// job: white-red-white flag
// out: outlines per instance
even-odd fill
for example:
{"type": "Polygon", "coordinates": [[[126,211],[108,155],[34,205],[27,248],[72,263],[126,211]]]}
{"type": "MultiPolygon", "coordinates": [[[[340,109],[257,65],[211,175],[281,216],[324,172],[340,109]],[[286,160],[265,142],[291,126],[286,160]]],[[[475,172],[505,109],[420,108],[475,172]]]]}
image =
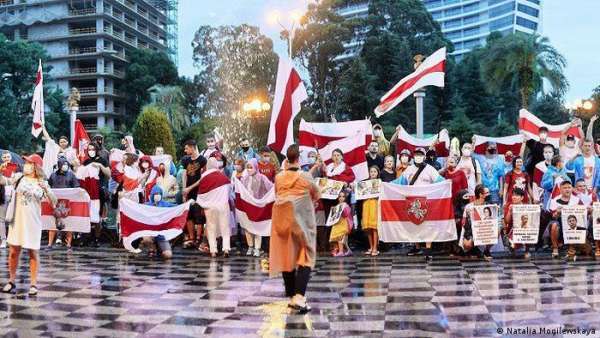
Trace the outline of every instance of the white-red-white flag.
{"type": "Polygon", "coordinates": [[[250,233],[262,236],[271,236],[272,207],[275,200],[275,191],[273,187],[260,199],[254,197],[237,178],[234,181],[236,197],[235,200],[235,212],[237,221],[241,226],[243,228],[250,233]]]}
{"type": "Polygon", "coordinates": [[[515,156],[519,154],[522,145],[524,141],[524,138],[522,134],[513,135],[501,137],[490,137],[478,135],[474,135],[474,152],[478,154],[484,155],[487,149],[488,143],[492,142],[497,144],[497,153],[503,155],[507,153],[505,152],[511,151],[515,156]]]}
{"type": "Polygon", "coordinates": [[[284,57],[280,57],[272,112],[271,117],[267,144],[273,150],[283,154],[293,142],[293,121],[301,109],[301,103],[308,98],[306,90],[301,78],[290,60],[284,57]]]}
{"type": "Polygon", "coordinates": [[[452,199],[452,183],[449,179],[439,183],[424,185],[400,185],[389,183],[382,183],[380,196],[379,219],[378,233],[382,242],[439,242],[456,240],[457,236],[452,199]]]}
{"type": "Polygon", "coordinates": [[[380,103],[375,109],[375,113],[377,117],[381,116],[395,107],[407,97],[419,89],[428,86],[444,87],[445,83],[444,79],[445,73],[446,47],[443,47],[435,52],[425,59],[421,65],[412,73],[402,79],[389,91],[380,99],[380,103]]]}
{"type": "Polygon", "coordinates": [[[434,146],[437,157],[445,157],[449,156],[450,140],[447,129],[443,129],[437,134],[427,138],[417,138],[411,135],[401,126],[400,127],[397,137],[396,145],[397,153],[405,149],[409,150],[412,154],[417,148],[421,147],[427,149],[434,146]]]}
{"type": "Polygon", "coordinates": [[[229,207],[230,186],[231,182],[220,170],[214,169],[210,169],[203,173],[200,179],[198,190],[197,203],[202,207],[206,209],[222,209],[226,206],[229,207]]]}
{"type": "Polygon", "coordinates": [[[56,230],[57,223],[63,223],[65,231],[69,231],[85,233],[89,233],[91,228],[90,217],[90,198],[87,192],[81,188],[66,188],[62,189],[51,189],[57,199],[57,203],[54,209],[48,201],[43,201],[41,209],[43,225],[42,230],[56,230]]]}
{"type": "Polygon", "coordinates": [[[82,123],[79,119],[76,118],[74,128],[74,138],[72,141],[72,146],[75,150],[81,163],[86,156],[87,158],[86,151],[87,147],[90,142],[90,139],[86,130],[82,123]]]}
{"type": "MultiPolygon", "coordinates": [[[[548,129],[547,142],[558,148],[562,131],[571,123],[567,123],[558,125],[551,125],[544,122],[533,114],[525,109],[521,109],[519,112],[519,131],[524,135],[526,140],[532,139],[538,141],[539,141],[539,128],[544,126],[548,129]]],[[[577,126],[571,126],[566,133],[573,135],[578,142],[584,137],[577,126]]]]}
{"type": "Polygon", "coordinates": [[[82,165],[78,167],[75,173],[76,177],[79,181],[80,187],[85,190],[88,194],[90,199],[90,219],[92,223],[100,223],[100,196],[101,192],[100,185],[100,173],[99,169],[90,164],[87,165],[82,165]]]}
{"type": "Polygon", "coordinates": [[[34,92],[31,106],[33,113],[32,129],[31,132],[34,137],[38,137],[42,131],[44,123],[44,107],[43,84],[43,74],[41,60],[39,60],[39,64],[36,77],[34,92]]]}
{"type": "Polygon", "coordinates": [[[181,234],[184,226],[185,226],[188,213],[192,201],[173,207],[157,207],[148,205],[140,204],[125,198],[119,200],[120,218],[121,234],[123,238],[123,244],[126,249],[130,251],[136,250],[131,245],[133,241],[142,237],[147,236],[155,237],[161,234],[166,240],[170,240],[181,234]]]}
{"type": "Polygon", "coordinates": [[[352,169],[356,181],[360,181],[368,179],[368,166],[365,154],[368,148],[362,142],[365,137],[363,132],[357,131],[354,136],[351,136],[330,142],[323,148],[319,149],[319,153],[325,164],[330,164],[332,161],[332,152],[337,149],[342,150],[344,163],[352,169]]]}

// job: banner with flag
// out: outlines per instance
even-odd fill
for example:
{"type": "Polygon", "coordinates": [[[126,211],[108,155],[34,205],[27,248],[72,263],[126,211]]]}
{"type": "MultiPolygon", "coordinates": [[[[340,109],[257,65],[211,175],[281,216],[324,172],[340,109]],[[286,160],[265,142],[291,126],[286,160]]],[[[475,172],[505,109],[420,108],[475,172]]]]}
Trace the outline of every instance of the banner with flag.
{"type": "Polygon", "coordinates": [[[80,186],[83,189],[88,193],[90,200],[90,219],[92,223],[100,223],[100,184],[99,169],[91,164],[87,165],[82,165],[78,167],[75,173],[77,179],[79,180],[80,186]]]}
{"type": "Polygon", "coordinates": [[[284,154],[289,146],[293,143],[293,121],[301,109],[301,103],[308,98],[307,93],[301,78],[290,60],[284,57],[280,57],[279,61],[276,85],[267,143],[270,148],[275,151],[284,154]]]}
{"type": "Polygon", "coordinates": [[[229,208],[230,184],[230,180],[222,173],[216,169],[210,169],[202,174],[198,187],[197,203],[203,208],[218,209],[224,209],[225,207],[229,208]]]}
{"type": "Polygon", "coordinates": [[[234,183],[236,195],[235,200],[235,212],[237,220],[241,227],[253,234],[264,236],[271,236],[271,225],[272,207],[275,200],[275,192],[274,187],[264,196],[259,199],[255,198],[238,179],[234,179],[234,183]]]}
{"type": "Polygon", "coordinates": [[[72,141],[72,146],[75,150],[80,161],[87,157],[86,152],[87,147],[90,142],[90,138],[82,123],[79,119],[76,118],[74,128],[74,138],[72,141]]]}
{"type": "Polygon", "coordinates": [[[44,106],[43,83],[43,73],[42,66],[40,58],[38,68],[36,76],[35,86],[31,106],[33,113],[32,129],[31,132],[33,136],[37,138],[41,134],[44,123],[44,106]]]}
{"type": "Polygon", "coordinates": [[[192,201],[173,207],[158,207],[140,204],[125,198],[119,201],[120,217],[121,235],[123,238],[123,244],[126,249],[130,251],[136,250],[131,246],[132,242],[145,236],[149,236],[153,237],[161,235],[167,240],[171,240],[181,234],[182,230],[185,226],[188,213],[192,201]]]}
{"type": "MultiPolygon", "coordinates": [[[[520,132],[524,135],[526,141],[531,139],[539,141],[539,128],[543,126],[548,128],[547,142],[548,142],[558,149],[561,135],[564,129],[570,126],[570,122],[558,125],[551,125],[544,122],[533,114],[525,109],[521,109],[519,112],[519,119],[518,123],[520,132]]],[[[572,126],[568,129],[567,134],[572,134],[578,142],[584,138],[577,126],[572,126]]]]}
{"type": "Polygon", "coordinates": [[[343,157],[344,163],[348,166],[350,166],[355,176],[355,181],[361,181],[369,178],[368,167],[365,154],[368,148],[361,142],[365,137],[363,132],[359,131],[353,136],[345,137],[345,138],[333,141],[329,143],[318,151],[321,156],[321,158],[325,164],[330,164],[332,161],[332,154],[335,149],[340,149],[344,155],[343,157]]]}
{"type": "Polygon", "coordinates": [[[496,143],[497,147],[497,153],[503,155],[507,153],[505,152],[511,151],[513,155],[517,156],[520,152],[521,147],[524,141],[524,138],[522,134],[513,135],[502,137],[489,137],[478,135],[474,135],[474,145],[474,152],[478,154],[484,155],[487,149],[488,143],[492,142],[496,143]]]}
{"type": "Polygon", "coordinates": [[[421,147],[427,149],[435,145],[436,155],[439,157],[449,157],[450,141],[448,131],[444,128],[437,134],[427,138],[418,138],[410,135],[401,125],[397,136],[396,147],[398,154],[401,150],[408,149],[411,153],[414,153],[415,149],[421,147]]]}
{"type": "Polygon", "coordinates": [[[440,242],[456,240],[457,236],[452,199],[451,181],[447,180],[436,184],[424,185],[403,186],[389,183],[382,183],[379,204],[379,222],[378,231],[380,239],[384,242],[440,242]]]}
{"type": "Polygon", "coordinates": [[[65,188],[63,189],[51,189],[57,199],[57,203],[54,209],[48,201],[43,201],[41,206],[42,220],[42,230],[57,230],[56,224],[61,224],[65,227],[61,230],[68,231],[86,233],[90,232],[91,225],[90,218],[90,198],[87,192],[81,188],[65,188]]]}
{"type": "Polygon", "coordinates": [[[380,99],[380,103],[375,109],[375,115],[379,117],[395,107],[406,98],[419,89],[428,86],[444,87],[445,81],[445,72],[446,48],[444,47],[427,57],[415,71],[402,79],[389,91],[380,99]]]}

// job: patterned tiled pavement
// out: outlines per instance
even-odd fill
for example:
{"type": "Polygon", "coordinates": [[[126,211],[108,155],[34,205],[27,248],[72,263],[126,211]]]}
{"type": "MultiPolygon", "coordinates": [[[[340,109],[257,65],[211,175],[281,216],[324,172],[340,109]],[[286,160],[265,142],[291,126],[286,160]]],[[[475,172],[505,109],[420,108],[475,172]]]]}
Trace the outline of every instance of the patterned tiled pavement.
{"type": "MultiPolygon", "coordinates": [[[[600,336],[600,261],[582,260],[569,263],[544,256],[527,261],[513,258],[495,258],[492,262],[439,257],[428,263],[420,257],[406,257],[395,251],[378,257],[320,258],[309,286],[307,296],[314,310],[309,315],[288,315],[280,279],[270,279],[263,273],[259,259],[240,257],[211,259],[190,251],[176,251],[174,259],[169,262],[131,256],[122,250],[102,248],[98,249],[76,249],[72,255],[61,249],[41,253],[42,268],[38,282],[39,296],[27,297],[26,260],[24,256],[16,295],[0,294],[0,336],[42,336],[75,337],[108,336],[117,337],[242,336],[351,336],[398,337],[457,336],[472,337],[516,333],[508,330],[528,329],[595,329],[593,336],[600,336]]],[[[0,253],[0,281],[5,282],[7,250],[0,253]]]]}

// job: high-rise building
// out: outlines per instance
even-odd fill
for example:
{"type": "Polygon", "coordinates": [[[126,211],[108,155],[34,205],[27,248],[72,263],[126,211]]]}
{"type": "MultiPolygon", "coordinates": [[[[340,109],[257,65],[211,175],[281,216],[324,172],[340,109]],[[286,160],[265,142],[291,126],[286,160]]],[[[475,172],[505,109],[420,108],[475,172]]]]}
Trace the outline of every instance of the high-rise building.
{"type": "Polygon", "coordinates": [[[128,52],[134,49],[143,48],[167,52],[176,63],[177,55],[177,14],[178,0],[0,0],[0,32],[12,40],[24,40],[38,42],[44,46],[50,57],[47,66],[51,66],[49,85],[59,86],[67,96],[73,87],[78,89],[81,97],[78,116],[88,130],[96,130],[105,126],[113,128],[120,123],[125,112],[124,99],[126,93],[117,91],[124,78],[124,71],[128,63],[128,52]]]}
{"type": "MultiPolygon", "coordinates": [[[[492,31],[498,31],[504,34],[519,32],[530,33],[541,32],[542,0],[422,0],[425,6],[435,20],[439,23],[444,34],[454,44],[455,50],[453,54],[459,59],[464,54],[476,47],[484,45],[487,37],[492,31]]],[[[351,2],[347,5],[337,9],[338,14],[346,18],[365,18],[368,14],[369,0],[351,2]]],[[[352,58],[356,54],[360,47],[362,39],[359,33],[356,39],[346,45],[346,53],[340,59],[352,58]]]]}

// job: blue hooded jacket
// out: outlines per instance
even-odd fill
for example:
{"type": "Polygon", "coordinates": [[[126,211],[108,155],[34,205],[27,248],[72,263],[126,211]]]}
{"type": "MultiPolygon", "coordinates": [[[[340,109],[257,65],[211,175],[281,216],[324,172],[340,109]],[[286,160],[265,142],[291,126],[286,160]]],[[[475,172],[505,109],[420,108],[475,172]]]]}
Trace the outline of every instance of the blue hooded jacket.
{"type": "Polygon", "coordinates": [[[172,203],[168,202],[163,199],[157,203],[154,203],[154,195],[160,194],[164,199],[164,194],[162,188],[158,185],[156,185],[152,188],[150,196],[150,201],[149,201],[144,204],[157,207],[171,207],[176,206],[172,203]]]}

